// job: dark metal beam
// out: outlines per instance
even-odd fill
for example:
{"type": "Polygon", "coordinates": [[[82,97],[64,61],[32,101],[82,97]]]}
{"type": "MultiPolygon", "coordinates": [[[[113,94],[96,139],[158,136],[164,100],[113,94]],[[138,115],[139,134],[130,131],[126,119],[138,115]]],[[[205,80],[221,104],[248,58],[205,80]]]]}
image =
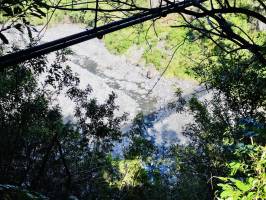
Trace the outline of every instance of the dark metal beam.
{"type": "MultiPolygon", "coordinates": [[[[128,27],[159,17],[168,15],[167,14],[181,11],[185,8],[193,6],[194,2],[193,0],[186,0],[182,2],[174,3],[169,5],[163,6],[159,8],[153,8],[147,11],[131,16],[131,17],[114,22],[98,27],[75,34],[56,40],[39,45],[13,53],[5,55],[0,58],[0,69],[4,70],[3,69],[9,66],[15,65],[30,59],[35,58],[42,55],[68,47],[72,45],[80,43],[97,37],[100,38],[106,34],[128,27]]],[[[203,2],[207,0],[202,0],[199,2],[203,2]]]]}

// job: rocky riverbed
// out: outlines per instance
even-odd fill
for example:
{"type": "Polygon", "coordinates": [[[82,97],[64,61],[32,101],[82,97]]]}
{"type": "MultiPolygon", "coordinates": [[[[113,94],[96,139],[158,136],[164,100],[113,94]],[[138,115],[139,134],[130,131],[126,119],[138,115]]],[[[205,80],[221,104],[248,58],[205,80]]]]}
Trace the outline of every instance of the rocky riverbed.
{"type": "MultiPolygon", "coordinates": [[[[130,125],[131,121],[139,112],[143,112],[147,123],[147,131],[150,136],[154,138],[157,143],[163,143],[170,144],[178,142],[184,143],[188,140],[181,134],[182,127],[193,120],[191,115],[187,113],[177,113],[175,108],[168,105],[177,101],[175,91],[177,87],[181,88],[185,96],[191,96],[201,89],[196,82],[187,80],[180,80],[172,78],[168,78],[162,77],[154,89],[149,93],[151,89],[160,76],[158,72],[151,78],[147,78],[147,68],[133,62],[134,58],[128,58],[111,54],[106,48],[102,40],[93,39],[71,47],[74,53],[71,57],[69,64],[74,72],[79,74],[81,88],[89,84],[93,88],[92,96],[98,99],[99,102],[103,102],[113,90],[117,95],[116,103],[120,106],[120,114],[125,112],[129,114],[127,125],[130,125]]],[[[45,33],[41,41],[49,41],[85,30],[78,25],[68,24],[62,24],[48,29],[45,33]]],[[[73,109],[72,103],[63,96],[59,96],[58,100],[65,116],[71,117],[73,109]]],[[[123,126],[125,128],[130,126],[123,126]]],[[[202,96],[203,94],[198,94],[202,96]]]]}
{"type": "MultiPolygon", "coordinates": [[[[203,89],[194,81],[184,80],[179,80],[175,78],[168,78],[164,77],[160,78],[160,73],[153,71],[151,76],[147,77],[147,73],[150,69],[144,66],[140,65],[138,61],[141,56],[141,50],[134,48],[133,47],[129,57],[115,55],[110,53],[105,46],[102,40],[94,39],[72,46],[71,49],[74,53],[70,58],[68,64],[75,74],[76,72],[80,79],[80,87],[84,88],[89,84],[93,90],[91,97],[97,99],[100,103],[104,102],[112,91],[117,95],[116,103],[120,108],[117,114],[128,113],[128,121],[123,125],[122,130],[125,131],[129,129],[133,119],[140,112],[144,113],[147,135],[159,144],[163,143],[167,144],[180,143],[186,143],[187,140],[181,133],[183,126],[193,120],[192,116],[187,112],[177,113],[174,105],[178,99],[175,94],[176,88],[181,88],[184,96],[189,97],[195,94],[204,99],[206,96],[206,92],[198,92],[203,89]],[[155,87],[153,85],[158,82],[155,87]]],[[[41,42],[47,42],[85,30],[85,28],[75,24],[60,24],[49,28],[43,32],[41,42]]],[[[55,103],[59,103],[66,120],[73,117],[74,104],[66,97],[62,93],[56,97],[55,103]]],[[[17,48],[23,48],[23,44],[29,43],[27,36],[16,30],[10,30],[6,32],[6,36],[13,41],[13,45],[17,45],[17,48]]],[[[49,54],[48,60],[53,58],[53,54],[49,54]]]]}

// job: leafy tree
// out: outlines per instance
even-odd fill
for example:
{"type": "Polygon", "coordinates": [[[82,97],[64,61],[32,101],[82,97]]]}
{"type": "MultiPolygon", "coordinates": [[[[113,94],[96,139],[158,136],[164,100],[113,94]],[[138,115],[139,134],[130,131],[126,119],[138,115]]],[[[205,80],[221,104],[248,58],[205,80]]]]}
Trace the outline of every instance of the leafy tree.
{"type": "MultiPolygon", "coordinates": [[[[137,120],[130,137],[130,143],[123,160],[114,160],[110,154],[114,143],[121,140],[122,135],[119,129],[120,122],[124,120],[125,116],[115,117],[114,112],[117,108],[114,103],[115,95],[111,94],[107,102],[100,106],[95,99],[89,99],[90,88],[83,90],[78,89],[78,80],[64,63],[65,55],[58,53],[56,61],[50,67],[44,57],[37,58],[16,66],[5,68],[0,72],[0,174],[1,194],[8,199],[14,192],[25,196],[28,190],[39,192],[53,199],[76,197],[83,199],[111,199],[115,198],[138,199],[211,199],[216,198],[227,199],[257,199],[265,197],[265,134],[266,130],[265,109],[265,34],[249,24],[256,22],[265,23],[265,2],[258,0],[254,3],[250,1],[189,1],[190,7],[179,7],[173,10],[183,18],[181,24],[174,26],[192,29],[188,37],[201,39],[200,46],[206,59],[202,59],[193,70],[195,74],[212,93],[212,101],[202,102],[193,97],[189,102],[189,108],[196,121],[187,126],[183,133],[191,140],[187,146],[175,145],[165,154],[161,154],[162,148],[154,146],[153,142],[146,139],[143,133],[144,125],[141,117],[137,120]],[[67,95],[76,103],[75,120],[64,124],[59,106],[52,106],[50,92],[47,86],[51,86],[58,92],[67,87],[67,95]],[[46,72],[46,79],[43,89],[37,85],[38,77],[46,72]],[[12,184],[18,187],[8,188],[3,184],[12,184]],[[158,153],[165,157],[157,158],[158,153]]],[[[12,27],[19,29],[21,21],[29,28],[26,15],[40,16],[44,16],[42,9],[85,10],[81,7],[75,8],[68,4],[51,4],[45,1],[4,1],[0,8],[2,13],[13,20],[12,26],[6,25],[0,32],[0,37],[3,43],[8,43],[3,31],[12,27]]],[[[150,9],[135,2],[119,1],[115,2],[103,1],[98,9],[93,6],[84,9],[103,13],[108,20],[108,13],[126,11],[130,15],[150,9]]],[[[170,6],[173,2],[161,1],[170,6]]],[[[95,15],[95,27],[99,18],[95,15]]]]}
{"type": "Polygon", "coordinates": [[[218,184],[221,188],[221,192],[219,195],[218,199],[265,199],[266,192],[265,188],[266,184],[266,179],[265,166],[266,162],[265,155],[266,155],[265,151],[265,147],[257,145],[244,145],[243,143],[239,143],[235,153],[239,159],[230,163],[229,162],[230,174],[228,177],[218,177],[223,183],[218,184]]]}
{"type": "MultiPolygon", "coordinates": [[[[259,61],[253,62],[253,56],[247,53],[240,54],[236,53],[227,54],[227,53],[218,49],[210,50],[210,54],[214,56],[208,60],[206,65],[198,66],[194,69],[196,74],[205,85],[212,93],[212,98],[210,101],[202,102],[193,97],[189,102],[189,108],[194,116],[196,122],[187,126],[183,133],[191,140],[188,146],[177,146],[175,150],[180,171],[180,179],[181,189],[186,188],[187,180],[195,176],[197,180],[192,183],[198,183],[193,188],[200,188],[195,191],[196,198],[207,199],[215,198],[215,191],[218,190],[218,186],[222,186],[224,192],[221,193],[221,198],[229,199],[256,198],[252,195],[264,195],[264,191],[261,192],[260,187],[264,187],[263,179],[257,188],[253,188],[242,193],[236,189],[236,182],[239,183],[244,180],[260,179],[259,176],[264,177],[265,172],[261,172],[261,174],[251,173],[252,166],[265,162],[265,157],[261,158],[262,150],[265,143],[265,102],[266,96],[264,88],[265,76],[263,75],[265,70],[265,65],[259,61]],[[237,165],[243,165],[248,171],[243,170],[241,176],[235,177],[230,172],[232,165],[228,163],[237,163],[237,165]],[[212,177],[225,177],[221,179],[226,182],[220,185],[218,180],[212,177]],[[205,191],[206,197],[200,197],[198,191],[205,191]],[[256,149],[256,153],[251,149],[256,149]]],[[[184,196],[188,194],[186,190],[184,196]]]]}
{"type": "Polygon", "coordinates": [[[21,199],[25,197],[24,193],[27,189],[39,192],[50,198],[56,199],[67,198],[72,195],[84,199],[104,198],[109,199],[111,190],[107,182],[103,188],[105,180],[103,177],[104,172],[114,170],[108,157],[114,144],[120,141],[122,135],[120,129],[120,124],[127,116],[115,117],[114,112],[118,107],[114,104],[115,94],[111,94],[105,104],[99,105],[95,99],[90,99],[89,95],[91,91],[89,87],[84,90],[78,88],[79,79],[73,74],[70,68],[66,65],[67,55],[67,50],[56,54],[56,58],[53,64],[48,64],[45,57],[35,59],[14,67],[6,69],[0,73],[0,86],[2,89],[0,95],[0,133],[1,137],[0,160],[0,183],[5,185],[9,184],[19,188],[14,191],[4,187],[1,196],[13,198],[21,193],[21,199]],[[76,106],[74,114],[75,120],[67,122],[63,122],[63,117],[59,106],[52,104],[51,100],[54,93],[62,93],[64,88],[67,90],[66,95],[75,102],[76,106]],[[42,86],[37,82],[40,76],[46,76],[42,86]]]}

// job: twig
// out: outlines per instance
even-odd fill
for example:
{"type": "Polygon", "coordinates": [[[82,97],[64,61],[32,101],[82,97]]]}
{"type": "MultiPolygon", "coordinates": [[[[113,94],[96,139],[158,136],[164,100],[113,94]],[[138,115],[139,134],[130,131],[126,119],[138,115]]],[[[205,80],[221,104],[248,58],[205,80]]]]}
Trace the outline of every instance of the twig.
{"type": "Polygon", "coordinates": [[[185,38],[182,43],[178,45],[171,56],[171,57],[167,65],[162,73],[153,86],[148,92],[147,95],[151,94],[152,90],[154,89],[161,79],[162,77],[168,69],[175,55],[175,54],[180,47],[184,44],[187,38],[185,38]]]}

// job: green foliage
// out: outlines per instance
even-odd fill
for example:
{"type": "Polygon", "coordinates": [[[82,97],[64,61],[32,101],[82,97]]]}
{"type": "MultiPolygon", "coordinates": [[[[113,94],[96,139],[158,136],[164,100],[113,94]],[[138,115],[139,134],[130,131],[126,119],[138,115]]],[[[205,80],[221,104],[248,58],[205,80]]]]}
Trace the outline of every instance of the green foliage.
{"type": "Polygon", "coordinates": [[[195,60],[200,57],[200,49],[197,44],[193,39],[192,33],[187,29],[183,28],[177,29],[169,27],[176,24],[175,22],[169,23],[168,21],[175,17],[177,17],[174,15],[168,18],[157,21],[154,25],[148,22],[147,22],[142,25],[131,27],[106,35],[104,39],[107,49],[116,54],[130,54],[130,48],[135,45],[139,48],[144,48],[144,52],[142,58],[146,64],[151,64],[155,66],[160,72],[167,66],[169,62],[170,64],[166,74],[170,76],[176,76],[180,78],[191,78],[193,74],[189,73],[190,69],[194,66],[193,60],[195,60]],[[173,53],[175,53],[174,58],[170,63],[170,59],[173,53]]]}
{"type": "MultiPolygon", "coordinates": [[[[73,75],[69,67],[65,64],[66,58],[65,52],[57,53],[55,62],[49,65],[44,58],[39,58],[5,70],[0,73],[0,87],[3,88],[0,93],[0,135],[2,139],[0,141],[0,184],[11,184],[15,186],[23,186],[24,188],[39,192],[51,198],[66,198],[72,194],[81,198],[88,198],[91,196],[90,191],[84,192],[89,186],[94,192],[92,199],[104,197],[108,199],[110,189],[108,183],[104,184],[103,171],[109,170],[110,172],[113,168],[107,157],[116,141],[117,142],[121,139],[120,124],[125,118],[125,116],[115,117],[114,112],[117,108],[114,103],[115,95],[111,94],[105,104],[99,105],[96,100],[92,99],[88,100],[91,89],[81,90],[77,87],[79,82],[78,78],[73,75]],[[67,123],[63,123],[63,119],[59,106],[52,106],[50,101],[51,87],[53,88],[53,92],[61,92],[66,89],[68,97],[76,103],[75,116],[75,122],[71,121],[67,123]],[[37,79],[46,71],[44,88],[40,88],[37,83],[37,79]]],[[[24,193],[16,193],[5,191],[5,195],[11,195],[13,199],[23,199],[24,193]],[[13,195],[22,195],[21,197],[13,198],[13,195]]]]}
{"type": "Polygon", "coordinates": [[[45,18],[47,14],[45,9],[43,9],[41,5],[41,1],[28,0],[16,1],[3,0],[2,2],[1,0],[0,15],[0,23],[4,25],[3,26],[0,31],[0,40],[2,40],[4,44],[8,44],[9,42],[5,36],[3,31],[7,30],[11,28],[14,28],[22,32],[22,26],[24,25],[27,29],[28,35],[31,37],[32,36],[30,26],[30,21],[37,18],[37,19],[41,20],[45,18]]]}
{"type": "Polygon", "coordinates": [[[42,195],[35,192],[27,191],[29,190],[22,189],[18,187],[10,185],[4,185],[0,184],[0,196],[2,200],[18,199],[19,200],[48,200],[48,198],[42,195]]]}
{"type": "MultiPolygon", "coordinates": [[[[129,53],[130,47],[134,45],[144,49],[143,59],[148,64],[153,64],[160,70],[167,66],[174,50],[176,54],[169,66],[168,74],[182,77],[195,76],[209,89],[214,89],[210,101],[201,102],[195,96],[188,101],[188,109],[185,107],[178,110],[190,111],[196,121],[187,125],[183,133],[190,141],[185,145],[174,145],[169,148],[162,145],[155,145],[154,138],[148,138],[144,115],[139,115],[135,120],[131,131],[127,134],[128,144],[122,157],[118,158],[111,156],[113,146],[121,141],[123,136],[120,130],[120,123],[125,119],[125,115],[116,118],[114,114],[118,107],[114,104],[115,94],[111,94],[104,104],[99,105],[97,100],[89,98],[91,89],[80,90],[78,86],[79,81],[66,64],[67,50],[56,54],[56,59],[50,66],[44,57],[28,61],[18,66],[13,66],[0,72],[0,193],[5,199],[45,199],[40,193],[52,199],[189,199],[266,199],[265,151],[266,127],[265,121],[266,99],[265,63],[258,60],[250,50],[235,50],[236,44],[214,35],[212,43],[208,35],[184,28],[176,29],[168,26],[180,25],[180,17],[173,15],[156,21],[155,26],[146,23],[105,36],[106,46],[115,53],[129,53]],[[52,103],[51,93],[64,92],[75,103],[74,120],[64,121],[60,108],[52,103]],[[40,76],[45,74],[45,84],[41,88],[37,83],[40,76]],[[174,23],[166,21],[175,19],[174,23]]],[[[43,23],[46,9],[40,5],[40,1],[4,1],[3,5],[9,5],[3,10],[1,6],[0,20],[16,19],[12,25],[19,30],[22,24],[29,28],[29,20],[32,24],[43,23]]],[[[265,33],[255,30],[246,16],[230,14],[226,14],[225,19],[229,20],[232,29],[246,40],[250,40],[244,32],[250,35],[256,44],[265,45],[265,33]]],[[[62,20],[67,13],[72,21],[90,24],[93,15],[90,11],[85,13],[56,11],[54,20],[62,20]]],[[[191,20],[192,26],[212,28],[209,22],[201,19],[191,20]]],[[[185,106],[185,98],[181,98],[181,91],[177,89],[176,94],[181,106],[185,106]]],[[[242,6],[257,6],[248,0],[236,2],[242,6]]],[[[109,22],[108,16],[100,15],[104,18],[98,24],[109,22]]],[[[3,43],[9,43],[2,32],[0,36],[3,43]]],[[[112,8],[112,2],[103,6],[112,8]]],[[[124,15],[116,13],[118,18],[124,15]]]]}
{"type": "MultiPolygon", "coordinates": [[[[232,43],[225,40],[218,40],[216,45],[210,44],[206,38],[202,39],[200,45],[208,59],[205,59],[192,69],[194,74],[212,93],[211,100],[201,102],[194,97],[189,102],[189,109],[193,114],[196,122],[188,125],[184,131],[184,135],[190,139],[189,145],[185,146],[181,146],[177,145],[174,149],[174,153],[177,158],[178,171],[180,175],[179,185],[178,189],[182,199],[211,199],[215,198],[226,199],[265,199],[265,158],[264,154],[265,150],[265,104],[266,95],[265,90],[265,63],[255,60],[253,54],[245,50],[235,51],[230,52],[235,47],[232,43]],[[187,188],[192,176],[193,178],[193,190],[190,192],[184,189],[187,188]],[[197,196],[200,194],[205,194],[205,196],[197,196]]],[[[246,24],[246,19],[233,16],[231,20],[242,25],[246,32],[250,31],[253,36],[264,34],[253,31],[246,24]]],[[[257,42],[265,43],[265,38],[258,37],[257,42]]]]}
{"type": "Polygon", "coordinates": [[[118,188],[121,189],[125,187],[137,187],[142,185],[145,181],[146,177],[146,173],[142,165],[141,160],[137,159],[133,159],[135,160],[118,160],[113,161],[113,164],[118,171],[120,175],[120,177],[118,180],[111,183],[110,184],[114,185],[118,188]]]}
{"type": "Polygon", "coordinates": [[[266,148],[262,146],[252,145],[250,149],[243,145],[242,145],[237,149],[236,153],[238,157],[244,156],[248,158],[248,159],[237,161],[231,162],[228,167],[229,167],[231,172],[229,177],[217,177],[223,182],[217,185],[221,187],[220,193],[218,199],[230,199],[234,200],[243,199],[243,200],[264,199],[266,198],[266,171],[265,173],[266,165],[266,148]]]}

